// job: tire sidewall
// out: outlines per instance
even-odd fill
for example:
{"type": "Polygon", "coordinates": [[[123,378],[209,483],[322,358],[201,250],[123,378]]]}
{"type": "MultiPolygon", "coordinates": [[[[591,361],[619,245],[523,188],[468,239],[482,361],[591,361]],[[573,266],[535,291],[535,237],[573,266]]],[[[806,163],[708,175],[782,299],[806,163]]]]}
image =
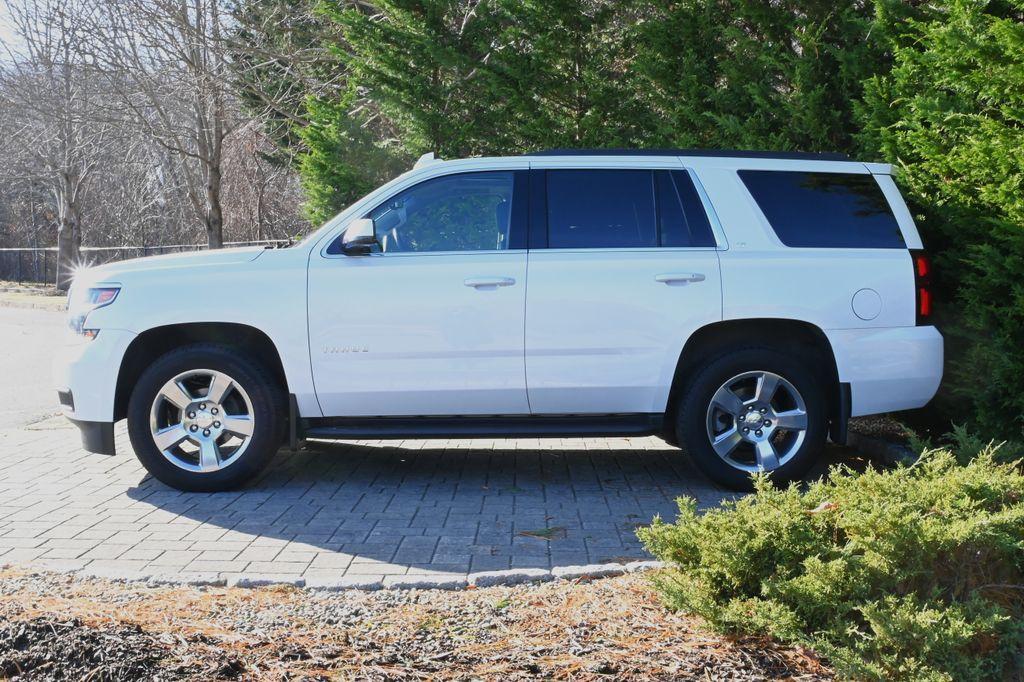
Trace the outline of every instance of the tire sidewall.
{"type": "Polygon", "coordinates": [[[197,344],[172,351],[160,357],[142,373],[130,397],[127,414],[129,437],[138,459],[155,478],[175,488],[192,491],[221,491],[239,486],[259,473],[280,447],[283,436],[284,401],[281,392],[262,367],[238,354],[237,350],[210,344],[197,344]],[[153,401],[165,383],[178,374],[196,369],[209,369],[225,373],[245,390],[252,404],[254,428],[249,445],[237,460],[224,469],[213,472],[192,472],[178,467],[166,459],[153,440],[150,428],[150,413],[153,401]]]}
{"type": "Polygon", "coordinates": [[[808,426],[801,449],[785,464],[768,474],[772,482],[778,485],[784,485],[803,477],[820,455],[827,432],[827,407],[819,373],[812,367],[776,349],[751,347],[732,351],[721,355],[709,362],[687,382],[677,415],[676,426],[680,439],[701,470],[716,482],[737,490],[752,490],[751,473],[733,467],[723,460],[713,449],[707,435],[706,426],[707,412],[713,395],[728,379],[749,371],[768,371],[780,375],[792,384],[801,395],[805,403],[808,417],[808,426]]]}

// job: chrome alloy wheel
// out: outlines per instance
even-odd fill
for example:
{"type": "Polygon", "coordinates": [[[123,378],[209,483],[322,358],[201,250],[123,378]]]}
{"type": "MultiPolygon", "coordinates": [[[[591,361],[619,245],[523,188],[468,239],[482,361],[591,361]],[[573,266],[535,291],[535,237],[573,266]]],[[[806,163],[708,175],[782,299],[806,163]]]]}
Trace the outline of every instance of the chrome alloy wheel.
{"type": "Polygon", "coordinates": [[[796,455],[805,439],[808,423],[806,404],[797,389],[783,377],[767,371],[750,371],[738,375],[723,383],[713,395],[706,417],[707,435],[714,450],[720,458],[733,467],[748,472],[769,472],[781,467],[796,455]]]}
{"type": "Polygon", "coordinates": [[[181,373],[165,383],[154,399],[150,412],[150,428],[154,442],[165,458],[177,467],[193,472],[211,472],[224,469],[239,459],[249,445],[254,431],[254,411],[250,398],[243,388],[225,373],[207,369],[197,369],[181,373]]]}

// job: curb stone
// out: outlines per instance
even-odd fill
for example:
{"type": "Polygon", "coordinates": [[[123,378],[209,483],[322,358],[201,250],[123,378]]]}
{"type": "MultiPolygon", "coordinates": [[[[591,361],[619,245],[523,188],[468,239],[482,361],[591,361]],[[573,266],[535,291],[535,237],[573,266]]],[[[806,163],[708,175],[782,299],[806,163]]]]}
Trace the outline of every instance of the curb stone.
{"type": "Polygon", "coordinates": [[[148,586],[181,586],[181,585],[198,587],[201,586],[225,586],[227,581],[216,573],[200,573],[186,574],[165,573],[152,575],[145,581],[148,586]]]}
{"type": "Polygon", "coordinates": [[[596,564],[577,566],[556,567],[550,571],[554,579],[562,579],[567,580],[583,578],[594,578],[620,575],[626,572],[626,566],[621,564],[606,563],[608,564],[596,564]]]}
{"type": "MultiPolygon", "coordinates": [[[[582,578],[598,578],[661,569],[666,565],[661,561],[646,560],[622,564],[610,563],[556,567],[552,570],[540,569],[515,569],[474,573],[464,576],[456,574],[375,576],[371,577],[307,578],[291,575],[259,574],[231,574],[227,576],[215,573],[155,573],[107,568],[86,568],[65,572],[68,574],[123,583],[144,583],[149,586],[179,586],[251,588],[284,585],[316,591],[336,592],[348,590],[373,591],[384,589],[395,590],[455,590],[546,582],[554,580],[572,580],[582,578]]],[[[56,571],[40,566],[34,570],[52,572],[56,571]]],[[[15,567],[11,564],[0,564],[0,568],[15,567]]]]}
{"type": "Polygon", "coordinates": [[[248,588],[272,586],[283,586],[306,587],[306,579],[292,575],[283,575],[261,574],[250,575],[241,574],[227,577],[226,586],[230,588],[248,588]]]}
{"type": "Polygon", "coordinates": [[[151,579],[152,574],[148,572],[135,571],[128,569],[106,568],[93,568],[87,567],[77,571],[77,574],[84,577],[107,580],[114,582],[147,582],[151,579]]]}
{"type": "Polygon", "coordinates": [[[398,575],[394,576],[386,576],[383,581],[383,588],[388,589],[402,590],[415,589],[459,590],[469,586],[468,578],[464,576],[440,575],[436,576],[424,575],[398,575]]]}
{"type": "Polygon", "coordinates": [[[511,569],[509,570],[480,572],[469,574],[467,578],[468,584],[475,587],[486,587],[498,585],[513,585],[528,582],[542,582],[552,580],[553,576],[551,570],[539,569],[511,569]]]}
{"type": "Polygon", "coordinates": [[[351,577],[334,579],[328,578],[311,578],[306,580],[305,587],[310,590],[335,592],[348,590],[371,591],[379,590],[383,588],[383,581],[379,578],[368,578],[351,577]]]}

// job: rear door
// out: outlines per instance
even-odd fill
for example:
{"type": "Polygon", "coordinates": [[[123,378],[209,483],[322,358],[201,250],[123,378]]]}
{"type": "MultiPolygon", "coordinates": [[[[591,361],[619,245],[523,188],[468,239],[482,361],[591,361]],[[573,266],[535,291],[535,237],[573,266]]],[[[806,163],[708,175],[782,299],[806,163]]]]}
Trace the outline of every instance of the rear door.
{"type": "Polygon", "coordinates": [[[595,414],[656,413],[664,411],[676,365],[685,340],[699,327],[721,319],[721,285],[716,240],[701,198],[689,172],[672,160],[643,166],[620,162],[616,167],[585,167],[552,159],[533,162],[531,171],[530,244],[526,306],[526,380],[532,414],[595,414]]]}

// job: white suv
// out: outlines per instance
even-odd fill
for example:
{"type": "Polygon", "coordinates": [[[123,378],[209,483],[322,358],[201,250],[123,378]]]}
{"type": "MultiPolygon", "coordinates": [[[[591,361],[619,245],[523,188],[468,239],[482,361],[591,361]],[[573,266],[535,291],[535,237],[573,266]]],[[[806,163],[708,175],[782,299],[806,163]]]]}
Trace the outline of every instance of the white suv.
{"type": "Polygon", "coordinates": [[[848,417],[924,406],[937,390],[943,370],[943,339],[928,321],[931,303],[921,239],[886,165],[854,162],[838,154],[603,150],[548,152],[517,157],[438,161],[427,155],[409,172],[362,198],[300,243],[285,248],[228,250],[155,257],[111,264],[81,272],[69,295],[71,339],[54,372],[64,413],[80,427],[87,451],[114,453],[114,422],[126,418],[134,452],[152,475],[181,490],[222,490],[256,476],[281,446],[305,438],[559,437],[657,434],[682,446],[711,478],[733,488],[749,487],[751,472],[768,472],[780,483],[802,477],[828,438],[843,443],[848,417]]]}

